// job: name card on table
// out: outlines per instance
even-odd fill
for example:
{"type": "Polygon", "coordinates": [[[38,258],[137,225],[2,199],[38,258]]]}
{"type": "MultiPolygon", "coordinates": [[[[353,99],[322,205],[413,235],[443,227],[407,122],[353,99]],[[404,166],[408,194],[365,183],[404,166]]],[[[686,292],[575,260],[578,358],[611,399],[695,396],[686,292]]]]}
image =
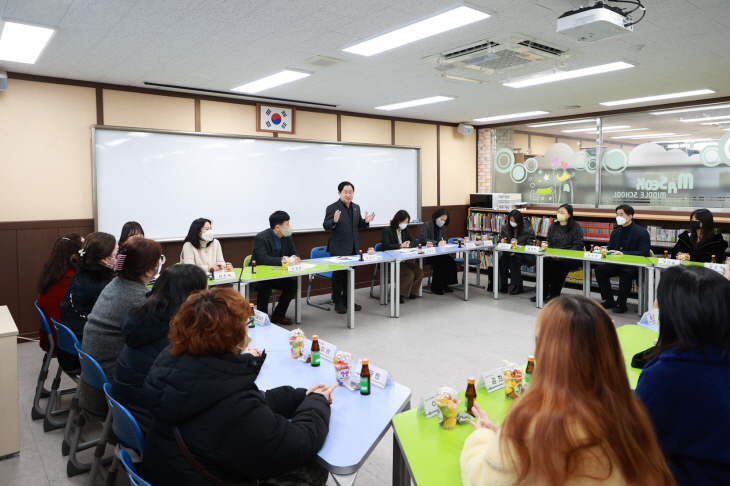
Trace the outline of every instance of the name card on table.
{"type": "Polygon", "coordinates": [[[526,252],[535,253],[539,253],[541,252],[541,248],[539,246],[527,245],[524,247],[524,251],[526,252]]]}
{"type": "Polygon", "coordinates": [[[683,262],[680,260],[660,258],[658,260],[658,265],[661,266],[672,266],[679,265],[683,262]]]}
{"type": "Polygon", "coordinates": [[[434,254],[436,253],[436,249],[432,247],[430,248],[426,247],[428,248],[423,248],[423,254],[434,254]]]}
{"type": "Polygon", "coordinates": [[[507,243],[500,243],[497,245],[497,249],[500,250],[510,250],[512,249],[511,244],[507,243]]]}
{"type": "Polygon", "coordinates": [[[720,273],[724,273],[725,266],[724,264],[712,263],[704,263],[704,267],[718,272],[720,273]]]}
{"type": "Polygon", "coordinates": [[[255,314],[255,325],[260,326],[267,325],[265,324],[270,324],[269,316],[265,313],[256,309],[254,310],[255,314]]]}
{"type": "Polygon", "coordinates": [[[434,416],[438,415],[438,408],[436,403],[436,399],[437,393],[432,394],[427,396],[422,397],[419,404],[417,415],[425,414],[427,420],[434,416]]]}
{"type": "Polygon", "coordinates": [[[486,388],[488,394],[496,390],[503,388],[505,385],[501,368],[482,374],[484,375],[481,375],[477,384],[477,388],[486,388]]]}
{"type": "Polygon", "coordinates": [[[366,261],[374,261],[378,260],[378,257],[376,255],[364,254],[363,255],[363,260],[366,261]]]}
{"type": "Polygon", "coordinates": [[[214,281],[225,280],[234,280],[237,278],[235,274],[235,272],[229,271],[219,271],[213,273],[213,279],[214,281]]]}
{"type": "Polygon", "coordinates": [[[602,258],[602,253],[586,252],[584,254],[584,258],[594,260],[601,260],[602,258]]]}
{"type": "Polygon", "coordinates": [[[289,264],[287,268],[289,273],[293,273],[302,272],[306,270],[306,267],[301,263],[299,264],[289,264]]]}
{"type": "Polygon", "coordinates": [[[475,242],[469,242],[465,243],[465,248],[475,248],[477,246],[475,242]]]}
{"type": "Polygon", "coordinates": [[[332,362],[338,351],[338,347],[332,344],[327,342],[320,339],[319,341],[320,352],[320,356],[322,359],[326,359],[332,362]]]}
{"type": "MultiPolygon", "coordinates": [[[[381,388],[385,388],[387,384],[394,384],[392,376],[389,372],[372,364],[369,364],[369,367],[371,379],[371,383],[381,388]]],[[[359,360],[356,368],[357,370],[357,374],[360,375],[362,367],[362,360],[359,360]]]]}

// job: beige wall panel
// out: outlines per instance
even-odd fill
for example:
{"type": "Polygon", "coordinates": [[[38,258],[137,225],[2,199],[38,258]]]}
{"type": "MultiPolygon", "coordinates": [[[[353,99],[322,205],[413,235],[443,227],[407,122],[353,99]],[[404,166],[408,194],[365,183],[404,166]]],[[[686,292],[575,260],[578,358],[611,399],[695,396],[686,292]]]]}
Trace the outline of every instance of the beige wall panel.
{"type": "Polygon", "coordinates": [[[14,221],[80,219],[92,217],[92,192],[90,126],[96,123],[95,89],[90,88],[58,85],[11,79],[8,84],[8,90],[0,93],[0,193],[0,221],[14,221]]]}
{"type": "Polygon", "coordinates": [[[419,123],[399,122],[395,123],[395,141],[396,145],[404,145],[421,147],[421,192],[422,206],[437,206],[437,125],[432,125],[419,123]]]}
{"type": "Polygon", "coordinates": [[[273,136],[273,134],[268,132],[256,132],[256,105],[242,105],[231,103],[201,100],[201,132],[233,134],[240,135],[273,136]]]}
{"type": "Polygon", "coordinates": [[[528,135],[515,133],[513,139],[513,148],[520,148],[522,153],[527,153],[528,148],[529,144],[528,135]]]}
{"type": "Polygon", "coordinates": [[[549,147],[555,143],[555,137],[551,136],[547,136],[531,135],[531,144],[533,155],[544,155],[549,147]]]}
{"type": "Polygon", "coordinates": [[[361,117],[341,116],[341,141],[348,142],[368,143],[377,144],[391,144],[391,121],[387,120],[374,119],[361,117]]]}
{"type": "Polygon", "coordinates": [[[475,135],[465,136],[458,133],[456,127],[440,126],[440,172],[441,206],[469,204],[469,194],[476,191],[476,144],[475,135]]]}
{"type": "Polygon", "coordinates": [[[122,126],[169,130],[195,131],[195,111],[193,99],[110,90],[103,90],[104,120],[104,125],[122,126]]]}
{"type": "Polygon", "coordinates": [[[296,133],[293,135],[280,133],[279,138],[293,138],[332,141],[337,141],[337,115],[297,110],[295,127],[296,133]]]}

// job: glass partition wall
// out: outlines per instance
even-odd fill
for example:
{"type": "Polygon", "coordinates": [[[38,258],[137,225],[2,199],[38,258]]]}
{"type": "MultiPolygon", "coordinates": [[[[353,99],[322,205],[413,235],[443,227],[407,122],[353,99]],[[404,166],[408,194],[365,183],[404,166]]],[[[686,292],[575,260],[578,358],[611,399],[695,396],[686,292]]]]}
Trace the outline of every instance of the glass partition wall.
{"type": "Polygon", "coordinates": [[[558,122],[534,123],[492,129],[494,191],[502,193],[522,193],[522,202],[551,205],[569,203],[586,207],[612,207],[624,203],[634,206],[665,208],[730,208],[730,104],[706,104],[681,108],[590,118],[577,118],[558,122]]]}

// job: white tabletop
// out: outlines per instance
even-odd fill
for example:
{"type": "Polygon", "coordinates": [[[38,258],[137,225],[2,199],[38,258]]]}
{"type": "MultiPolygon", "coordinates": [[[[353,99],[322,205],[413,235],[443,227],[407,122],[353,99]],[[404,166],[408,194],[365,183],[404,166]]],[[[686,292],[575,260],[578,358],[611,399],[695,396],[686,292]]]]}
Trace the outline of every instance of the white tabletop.
{"type": "MultiPolygon", "coordinates": [[[[383,389],[373,385],[370,396],[362,396],[357,390],[353,391],[341,386],[334,391],[328,435],[323,447],[318,454],[319,462],[331,472],[338,474],[348,474],[356,472],[363,464],[389,427],[393,416],[410,406],[411,389],[397,383],[383,389]]],[[[290,332],[277,325],[258,326],[249,330],[252,341],[250,345],[266,351],[267,358],[255,384],[262,390],[287,385],[295,387],[307,388],[319,382],[330,384],[335,383],[335,372],[333,363],[323,359],[319,367],[314,367],[291,357],[288,341],[290,332]]],[[[302,348],[308,350],[312,343],[308,340],[302,348]]]]}
{"type": "Polygon", "coordinates": [[[448,244],[442,247],[438,246],[432,246],[436,253],[425,253],[426,247],[422,247],[424,253],[420,254],[417,251],[403,252],[396,250],[392,250],[385,252],[392,258],[396,260],[406,260],[422,258],[426,258],[443,254],[450,254],[475,251],[484,251],[493,249],[494,245],[490,241],[490,243],[467,248],[465,247],[459,248],[457,244],[448,244]]]}
{"type": "MultiPolygon", "coordinates": [[[[379,251],[373,255],[377,258],[374,260],[366,260],[362,261],[358,260],[338,260],[339,257],[333,256],[307,260],[303,260],[303,262],[322,263],[352,266],[350,267],[393,262],[394,258],[387,252],[379,251]]],[[[359,255],[352,255],[346,258],[359,257],[359,255]]]]}

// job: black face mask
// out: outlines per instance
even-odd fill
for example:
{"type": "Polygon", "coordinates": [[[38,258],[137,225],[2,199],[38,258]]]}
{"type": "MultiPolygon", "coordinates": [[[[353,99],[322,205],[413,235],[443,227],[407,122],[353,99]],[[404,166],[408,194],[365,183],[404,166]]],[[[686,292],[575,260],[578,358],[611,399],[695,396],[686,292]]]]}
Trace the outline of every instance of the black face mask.
{"type": "Polygon", "coordinates": [[[693,231],[696,231],[700,229],[701,227],[701,222],[697,221],[690,221],[690,224],[693,231]]]}

